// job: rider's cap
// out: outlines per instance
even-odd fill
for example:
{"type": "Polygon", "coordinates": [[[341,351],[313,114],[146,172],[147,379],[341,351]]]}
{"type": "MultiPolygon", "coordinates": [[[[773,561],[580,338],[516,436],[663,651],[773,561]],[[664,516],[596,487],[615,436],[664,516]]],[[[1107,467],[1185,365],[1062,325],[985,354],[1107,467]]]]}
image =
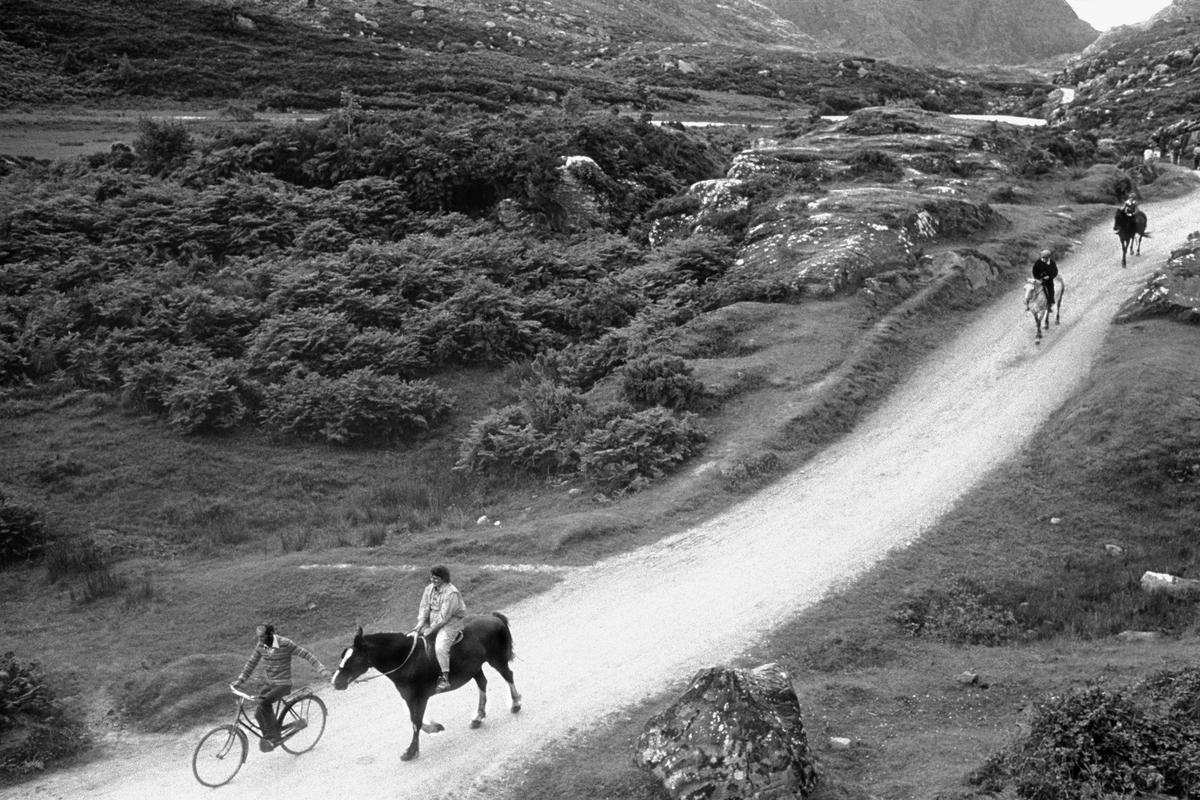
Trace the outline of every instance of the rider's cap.
{"type": "Polygon", "coordinates": [[[1047,257],[1051,255],[1052,255],[1051,250],[1047,249],[1045,249],[1041,251],[1040,255],[1043,257],[1047,257]]]}

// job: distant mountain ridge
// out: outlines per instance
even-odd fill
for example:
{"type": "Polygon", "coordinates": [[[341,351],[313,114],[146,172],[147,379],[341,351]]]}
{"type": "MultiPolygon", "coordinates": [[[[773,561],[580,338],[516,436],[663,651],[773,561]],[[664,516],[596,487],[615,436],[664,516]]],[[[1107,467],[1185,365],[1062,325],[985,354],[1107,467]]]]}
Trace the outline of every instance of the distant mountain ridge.
{"type": "MultiPolygon", "coordinates": [[[[368,20],[422,20],[434,17],[455,17],[461,24],[480,28],[482,44],[492,46],[497,35],[540,43],[568,40],[586,46],[624,47],[641,44],[704,43],[841,51],[913,64],[1027,64],[1080,52],[1100,34],[1077,17],[1065,0],[729,0],[717,4],[706,0],[639,0],[635,2],[588,0],[398,0],[385,3],[372,0],[215,0],[232,8],[263,8],[281,16],[346,19],[349,11],[368,20]]],[[[370,27],[356,32],[371,35],[370,27]]]]}
{"type": "Polygon", "coordinates": [[[1100,34],[1078,17],[1065,0],[762,0],[765,5],[809,35],[836,49],[852,50],[908,63],[967,64],[1013,64],[1034,62],[1081,51],[1100,34]]]}

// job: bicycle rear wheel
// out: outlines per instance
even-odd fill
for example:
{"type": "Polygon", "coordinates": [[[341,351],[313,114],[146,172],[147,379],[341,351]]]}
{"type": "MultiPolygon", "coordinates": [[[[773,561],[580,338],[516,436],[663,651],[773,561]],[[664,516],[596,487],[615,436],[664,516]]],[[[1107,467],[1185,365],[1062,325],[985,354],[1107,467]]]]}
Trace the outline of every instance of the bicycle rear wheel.
{"type": "Polygon", "coordinates": [[[287,752],[297,755],[311,750],[317,743],[323,734],[326,722],[327,712],[323,701],[315,695],[305,695],[294,699],[285,705],[280,716],[283,739],[282,746],[287,752]]]}
{"type": "Polygon", "coordinates": [[[198,744],[193,754],[192,765],[194,775],[201,784],[211,787],[216,787],[224,785],[233,779],[246,759],[248,748],[248,742],[245,733],[235,725],[229,724],[217,727],[205,734],[198,744]]]}

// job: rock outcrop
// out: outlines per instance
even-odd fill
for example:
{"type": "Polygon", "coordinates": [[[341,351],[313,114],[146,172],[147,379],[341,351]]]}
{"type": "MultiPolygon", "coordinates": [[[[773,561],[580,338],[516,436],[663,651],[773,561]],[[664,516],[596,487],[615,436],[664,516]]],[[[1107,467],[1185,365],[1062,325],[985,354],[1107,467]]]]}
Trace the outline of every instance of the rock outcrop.
{"type": "Polygon", "coordinates": [[[1200,324],[1200,233],[1191,233],[1188,238],[1185,246],[1173,252],[1165,268],[1152,276],[1137,295],[1126,301],[1118,311],[1115,321],[1122,323],[1163,316],[1193,324],[1200,324]]]}
{"type": "Polygon", "coordinates": [[[766,800],[770,798],[807,798],[819,782],[809,751],[798,700],[786,672],[770,663],[753,670],[713,667],[697,673],[687,691],[669,708],[651,719],[637,742],[635,761],[658,777],[672,797],[681,800],[766,800]]]}
{"type": "Polygon", "coordinates": [[[879,297],[899,298],[919,284],[921,255],[935,242],[969,236],[999,221],[986,199],[988,190],[1012,175],[1003,155],[1001,126],[912,109],[871,108],[856,113],[831,128],[813,131],[786,143],[765,139],[735,157],[725,179],[698,183],[689,191],[694,203],[678,213],[655,221],[650,240],[656,245],[704,230],[705,222],[746,207],[747,183],[778,181],[796,187],[779,195],[772,205],[751,218],[735,264],[716,282],[717,290],[731,300],[794,300],[803,297],[827,297],[861,288],[880,289],[879,297]],[[822,188],[829,181],[838,188],[822,188]]]}

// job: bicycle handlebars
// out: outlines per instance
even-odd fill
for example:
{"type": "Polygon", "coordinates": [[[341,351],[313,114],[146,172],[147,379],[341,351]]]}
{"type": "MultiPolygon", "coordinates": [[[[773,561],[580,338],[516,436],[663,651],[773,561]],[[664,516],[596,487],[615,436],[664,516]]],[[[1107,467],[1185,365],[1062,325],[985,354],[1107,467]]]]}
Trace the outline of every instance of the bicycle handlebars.
{"type": "Polygon", "coordinates": [[[250,694],[239,689],[236,684],[229,684],[229,688],[232,693],[247,700],[262,700],[261,696],[250,694]]]}

